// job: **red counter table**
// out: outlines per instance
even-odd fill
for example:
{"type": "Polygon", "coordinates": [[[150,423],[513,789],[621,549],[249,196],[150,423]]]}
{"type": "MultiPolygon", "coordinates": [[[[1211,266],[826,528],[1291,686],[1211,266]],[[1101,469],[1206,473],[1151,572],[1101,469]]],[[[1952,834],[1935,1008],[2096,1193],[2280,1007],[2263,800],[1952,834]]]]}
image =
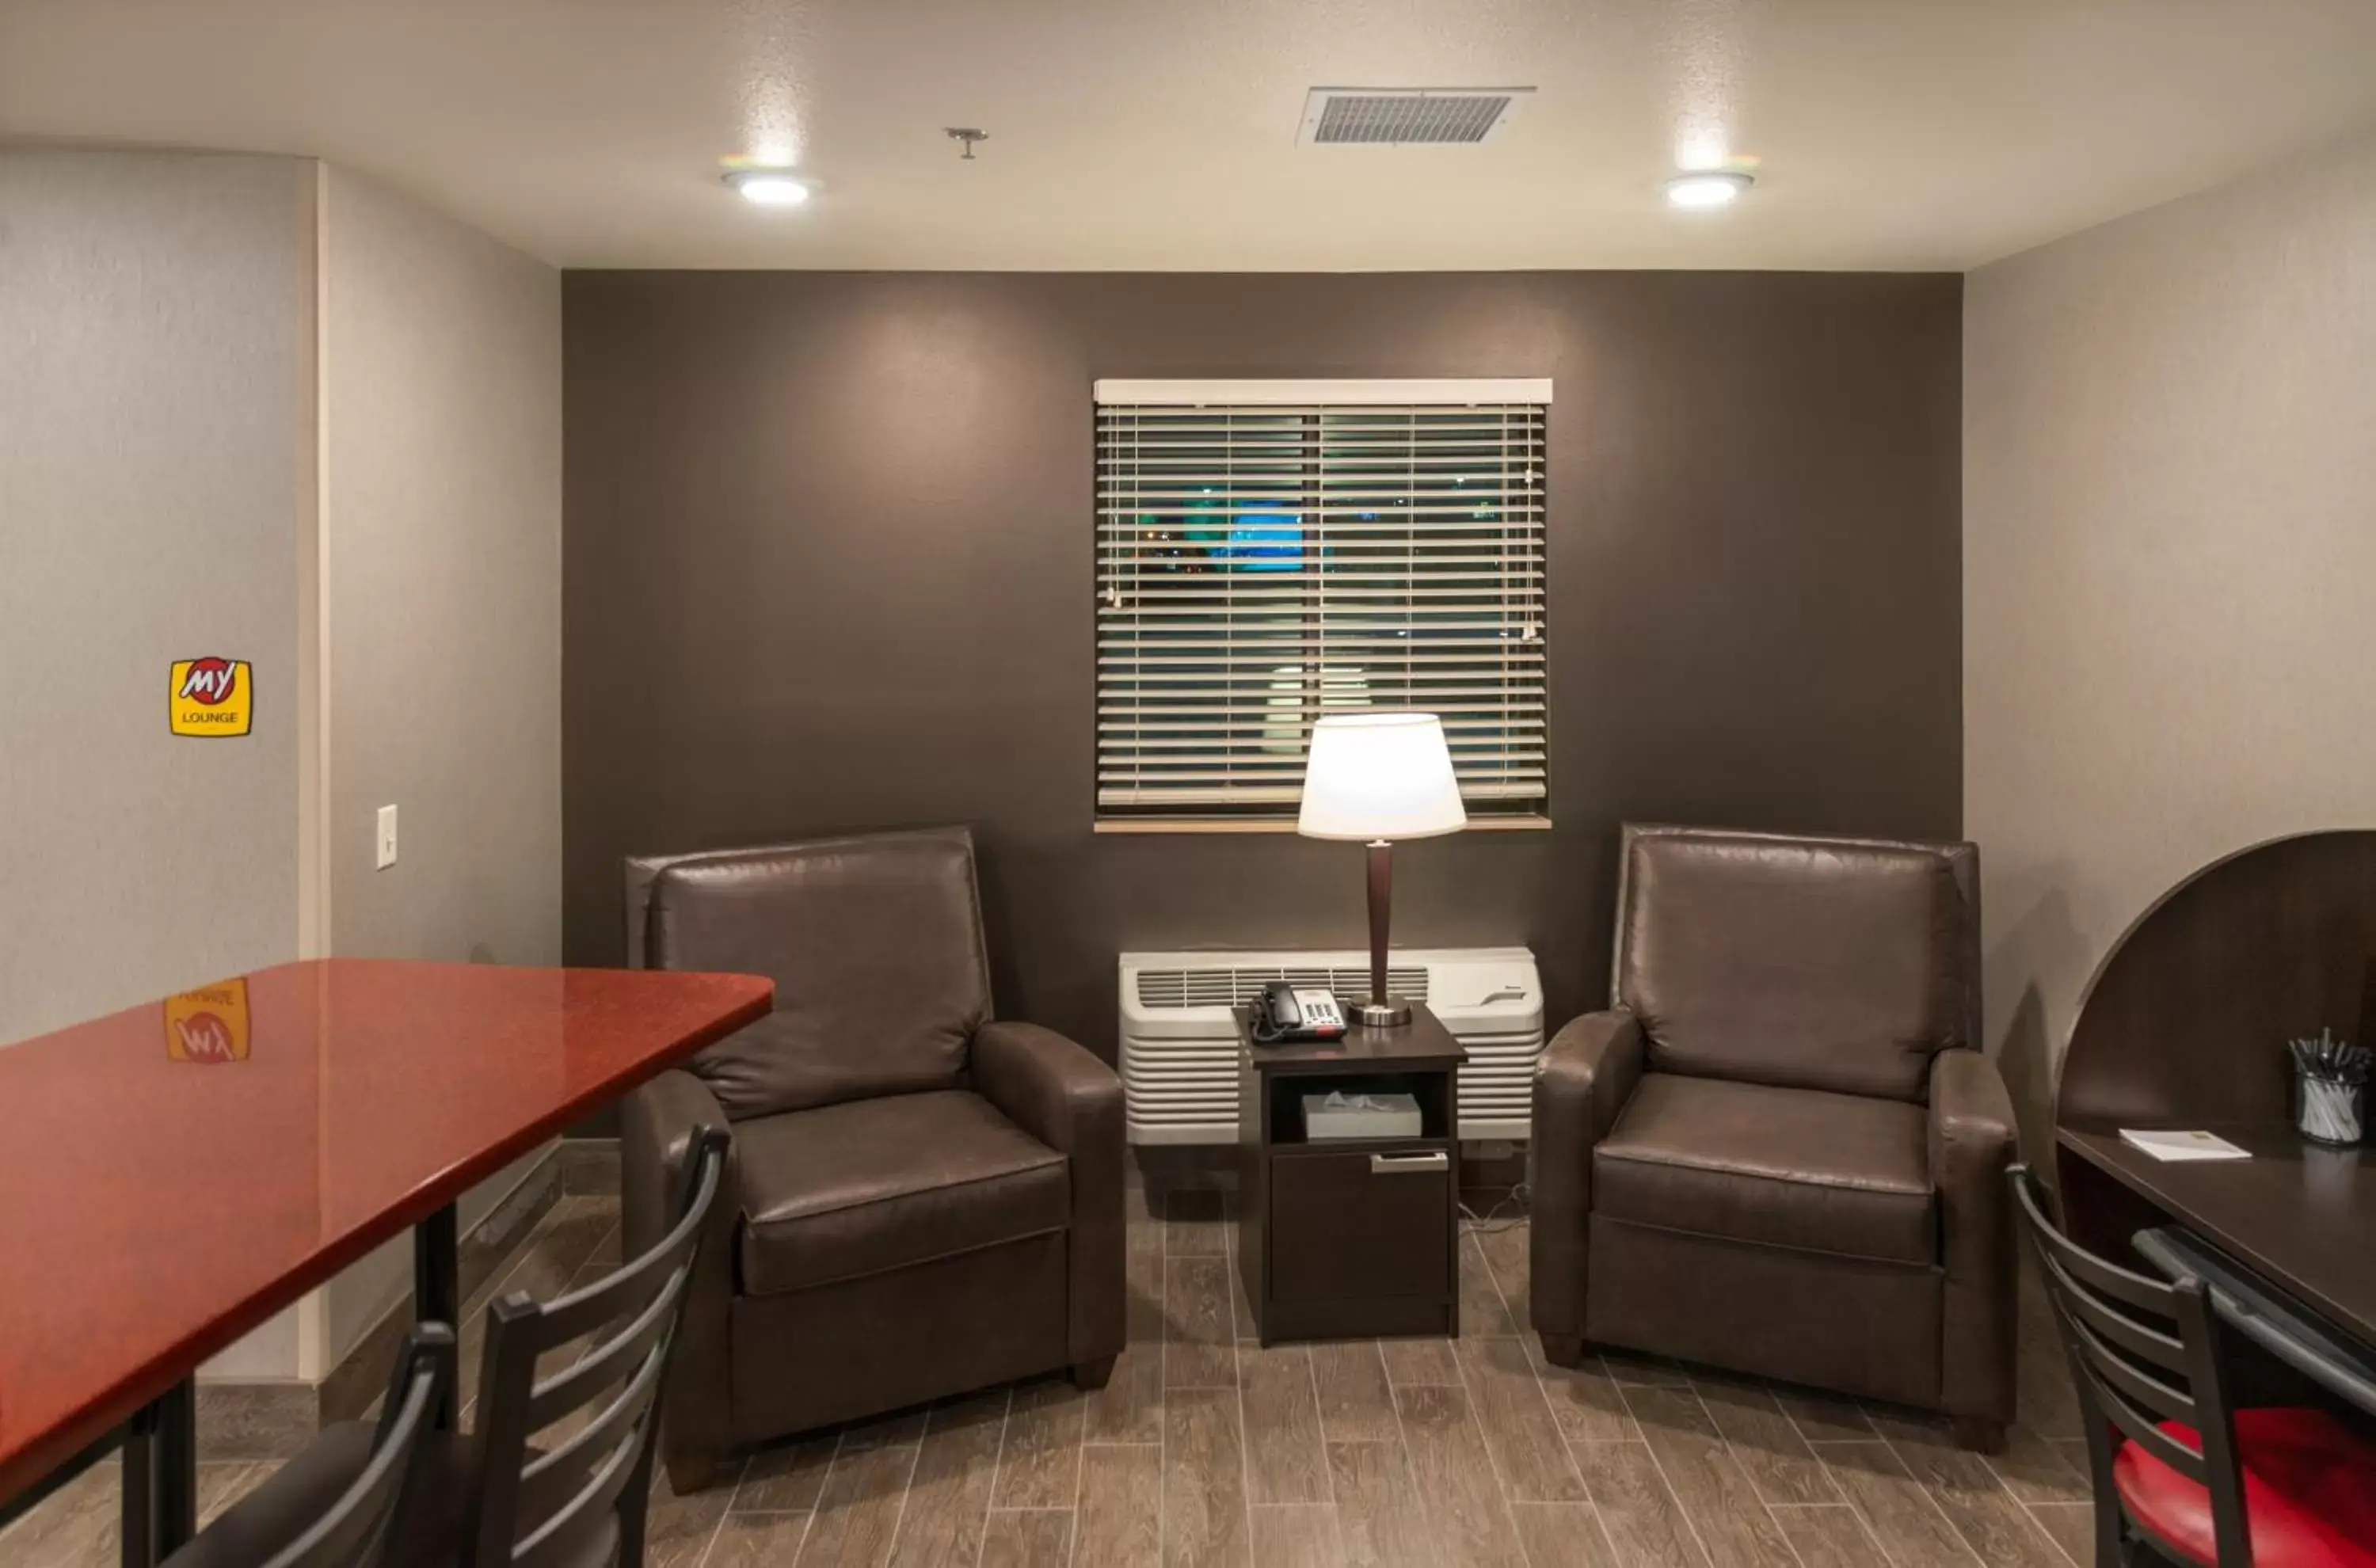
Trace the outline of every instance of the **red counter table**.
{"type": "Polygon", "coordinates": [[[414,1227],[418,1315],[456,1322],[455,1202],[462,1193],[620,1094],[768,1011],[773,987],[758,977],[335,959],[284,965],[0,1049],[0,1523],[119,1442],[125,1449],[125,1561],[149,1563],[187,1538],[195,1525],[194,1371],[201,1362],[406,1228],[414,1227]]]}

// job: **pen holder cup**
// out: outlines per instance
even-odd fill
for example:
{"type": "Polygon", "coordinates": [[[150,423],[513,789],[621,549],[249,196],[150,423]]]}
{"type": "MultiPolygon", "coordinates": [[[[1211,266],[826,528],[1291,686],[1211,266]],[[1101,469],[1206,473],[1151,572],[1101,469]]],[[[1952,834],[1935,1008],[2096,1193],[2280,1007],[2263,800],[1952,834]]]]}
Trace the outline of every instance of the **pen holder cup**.
{"type": "Polygon", "coordinates": [[[2299,1133],[2310,1141],[2331,1146],[2356,1146],[2364,1140],[2367,1085],[2296,1071],[2294,1098],[2295,1122],[2299,1133]]]}

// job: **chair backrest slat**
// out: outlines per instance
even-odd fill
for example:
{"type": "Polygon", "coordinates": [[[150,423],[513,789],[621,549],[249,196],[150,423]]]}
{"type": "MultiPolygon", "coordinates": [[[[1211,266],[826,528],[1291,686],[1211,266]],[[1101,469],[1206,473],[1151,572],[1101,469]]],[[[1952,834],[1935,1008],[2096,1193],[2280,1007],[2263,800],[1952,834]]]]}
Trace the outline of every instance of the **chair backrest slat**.
{"type": "Polygon", "coordinates": [[[569,1568],[587,1560],[588,1538],[598,1532],[605,1517],[615,1511],[619,1501],[643,1474],[639,1460],[642,1443],[631,1436],[612,1443],[579,1493],[559,1504],[542,1526],[529,1534],[512,1550],[511,1568],[569,1568]]]}
{"type": "Polygon", "coordinates": [[[623,1319],[637,1316],[670,1282],[672,1271],[663,1268],[647,1269],[622,1267],[595,1281],[542,1304],[540,1310],[546,1320],[546,1329],[557,1343],[566,1343],[623,1319]]]}
{"type": "Polygon", "coordinates": [[[2044,1259],[2045,1275],[2059,1288],[2054,1291],[2057,1303],[2101,1338],[2111,1342],[2125,1353],[2182,1376],[2188,1366],[2183,1343],[2173,1335],[2157,1331],[2107,1305],[2069,1275],[2061,1260],[2050,1255],[2044,1259]]]}
{"type": "Polygon", "coordinates": [[[2092,1407],[2125,1436],[2188,1479],[2203,1485],[2208,1477],[2203,1454],[2163,1431],[2154,1417],[2131,1402],[2116,1385],[2096,1374],[2091,1367],[2082,1373],[2085,1388],[2092,1407]]]}
{"type": "Polygon", "coordinates": [[[2081,1357],[2093,1379],[2116,1390],[2124,1400],[2141,1409],[2150,1420],[2177,1420],[2192,1425],[2197,1418],[2196,1403],[2187,1391],[2132,1365],[2084,1322],[2068,1316],[2062,1322],[2072,1348],[2081,1357]]]}
{"type": "Polygon", "coordinates": [[[2049,1221],[2035,1202],[2026,1198],[2024,1206],[2030,1210],[2035,1220],[2029,1234],[2042,1253],[2061,1265],[2066,1277],[2098,1296],[2106,1296],[2168,1321],[2174,1317],[2171,1284],[2130,1270],[2101,1258],[2079,1246],[2049,1221]]]}
{"type": "Polygon", "coordinates": [[[640,1528],[641,1487],[671,1348],[686,1298],[705,1218],[721,1182],[728,1134],[715,1128],[701,1130],[687,1153],[683,1199],[674,1227],[657,1244],[597,1284],[541,1306],[516,1293],[491,1307],[478,1419],[480,1468],[463,1510],[466,1568],[529,1568],[588,1553],[629,1515],[640,1528]],[[540,1380],[539,1362],[591,1336],[594,1341],[562,1370],[540,1380]]]}
{"type": "Polygon", "coordinates": [[[2088,1428],[2090,1467],[2100,1506],[2117,1506],[2111,1486],[2112,1431],[2208,1492],[2222,1568],[2251,1568],[2251,1554],[2218,1333],[2204,1280],[2190,1277],[2165,1283],[2131,1271],[2085,1250],[2061,1230],[2045,1210],[2041,1190],[2026,1165],[2015,1165],[2008,1176],[2051,1302],[2088,1428]],[[2194,1431],[2193,1444],[2163,1429],[2165,1423],[2182,1423],[2194,1431]]]}
{"type": "MultiPolygon", "coordinates": [[[[658,1398],[665,1358],[657,1346],[645,1359],[637,1372],[592,1420],[552,1450],[530,1460],[523,1468],[514,1505],[519,1517],[545,1520],[560,1513],[599,1479],[610,1451],[635,1439],[647,1414],[658,1398]]],[[[615,1503],[615,1494],[600,1501],[603,1507],[615,1503]]]]}
{"type": "Polygon", "coordinates": [[[630,1374],[670,1331],[687,1280],[683,1271],[674,1270],[663,1275],[663,1285],[639,1316],[611,1339],[591,1348],[564,1370],[534,1384],[529,1400],[530,1428],[541,1430],[568,1413],[584,1407],[595,1393],[630,1374]]]}

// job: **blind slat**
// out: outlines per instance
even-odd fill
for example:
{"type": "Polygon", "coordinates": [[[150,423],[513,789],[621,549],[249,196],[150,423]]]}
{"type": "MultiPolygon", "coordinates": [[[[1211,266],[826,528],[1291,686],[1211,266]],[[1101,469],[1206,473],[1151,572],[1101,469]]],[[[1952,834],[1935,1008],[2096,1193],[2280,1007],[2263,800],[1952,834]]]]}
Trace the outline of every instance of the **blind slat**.
{"type": "MultiPolygon", "coordinates": [[[[1217,599],[1256,605],[1318,598],[1313,591],[1297,584],[1319,579],[1321,573],[1267,573],[1264,588],[1186,588],[1169,586],[1161,578],[1150,584],[1127,582],[1114,584],[1114,592],[1182,600],[1217,599]]],[[[1491,591],[1469,586],[1390,588],[1367,585],[1354,586],[1359,578],[1341,579],[1335,574],[1328,574],[1333,586],[1325,590],[1330,597],[1346,600],[1442,599],[1491,597],[1491,591]]],[[[1530,581],[1542,576],[1539,571],[1513,571],[1512,577],[1530,582],[1528,587],[1502,589],[1503,599],[1522,594],[1539,597],[1541,589],[1530,581]]]]}
{"type": "MultiPolygon", "coordinates": [[[[1284,787],[1219,788],[1184,786],[1173,789],[1130,786],[1099,787],[1097,797],[1099,804],[1172,808],[1201,805],[1274,805],[1293,808],[1301,802],[1300,775],[1297,782],[1284,787]]],[[[1462,793],[1467,803],[1494,802],[1504,812],[1522,813],[1539,806],[1547,792],[1541,774],[1526,778],[1506,780],[1462,778],[1462,793]]]]}
{"type": "MultiPolygon", "coordinates": [[[[1260,698],[1234,705],[1195,701],[1202,694],[1187,693],[1175,701],[1135,701],[1099,707],[1099,729],[1126,729],[1146,725],[1194,724],[1223,730],[1234,724],[1270,723],[1277,721],[1277,712],[1260,698]]],[[[1480,719],[1509,720],[1539,711],[1539,699],[1490,703],[1458,700],[1452,692],[1432,689],[1416,695],[1415,700],[1393,704],[1396,707],[1424,707],[1451,723],[1469,715],[1480,719]]],[[[1331,698],[1316,707],[1303,704],[1300,716],[1307,723],[1325,713],[1355,710],[1375,704],[1331,698]]]]}

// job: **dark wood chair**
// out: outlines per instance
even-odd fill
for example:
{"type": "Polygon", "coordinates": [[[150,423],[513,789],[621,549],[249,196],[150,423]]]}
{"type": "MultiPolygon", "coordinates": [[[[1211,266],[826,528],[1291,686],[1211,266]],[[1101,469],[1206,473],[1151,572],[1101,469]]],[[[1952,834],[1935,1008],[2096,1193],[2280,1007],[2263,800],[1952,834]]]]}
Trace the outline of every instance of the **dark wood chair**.
{"type": "Polygon", "coordinates": [[[395,1535],[390,1526],[419,1504],[433,1447],[434,1413],[450,1390],[455,1374],[456,1340],[444,1324],[422,1324],[412,1331],[400,1353],[382,1411],[359,1471],[338,1452],[347,1439],[328,1438],[293,1459],[265,1484],[167,1559],[162,1568],[378,1568],[395,1535]],[[343,1468],[352,1475],[342,1489],[324,1488],[318,1479],[343,1468]],[[326,1491],[332,1494],[326,1508],[317,1502],[326,1491]]]}
{"type": "Polygon", "coordinates": [[[2049,1217],[2042,1189],[2026,1166],[2015,1166],[2009,1178],[2054,1310],[2082,1408],[2097,1513],[2097,1568],[2126,1563],[2136,1541],[2175,1562],[2210,1568],[2349,1568],[2376,1564],[2376,1454],[2323,1410],[2233,1408],[2221,1324],[2205,1282],[2191,1276],[2165,1283],[2115,1265],[2080,1247],[2049,1217]]]}
{"type": "MultiPolygon", "coordinates": [[[[692,1133],[673,1223],[653,1245],[597,1283],[541,1304],[517,1291],[490,1304],[472,1432],[433,1432],[420,1484],[406,1495],[389,1568],[639,1568],[642,1559],[658,1406],[701,1238],[723,1182],[728,1138],[722,1129],[698,1128],[692,1133]]],[[[360,1465],[359,1422],[327,1431],[316,1446],[345,1445],[349,1476],[360,1465]]],[[[256,1568],[257,1558],[209,1560],[202,1568],[256,1568]]],[[[315,1497],[334,1488],[316,1476],[309,1485],[315,1497]]]]}
{"type": "Polygon", "coordinates": [[[473,1432],[440,1430],[434,1415],[451,1394],[456,1356],[453,1333],[429,1324],[414,1331],[377,1422],[334,1425],[255,1492],[169,1560],[163,1568],[641,1568],[659,1401],[704,1229],[723,1182],[729,1136],[721,1127],[692,1131],[673,1223],[656,1243],[600,1281],[541,1304],[517,1291],[490,1305],[473,1432]]]}
{"type": "Polygon", "coordinates": [[[654,1436],[661,1386],[707,1218],[721,1186],[728,1138],[722,1127],[699,1132],[674,1224],[658,1243],[598,1283],[540,1305],[517,1291],[491,1304],[470,1457],[451,1547],[426,1555],[469,1568],[638,1568],[642,1562],[654,1436]],[[577,1349],[565,1367],[540,1376],[540,1362],[577,1349]]]}

